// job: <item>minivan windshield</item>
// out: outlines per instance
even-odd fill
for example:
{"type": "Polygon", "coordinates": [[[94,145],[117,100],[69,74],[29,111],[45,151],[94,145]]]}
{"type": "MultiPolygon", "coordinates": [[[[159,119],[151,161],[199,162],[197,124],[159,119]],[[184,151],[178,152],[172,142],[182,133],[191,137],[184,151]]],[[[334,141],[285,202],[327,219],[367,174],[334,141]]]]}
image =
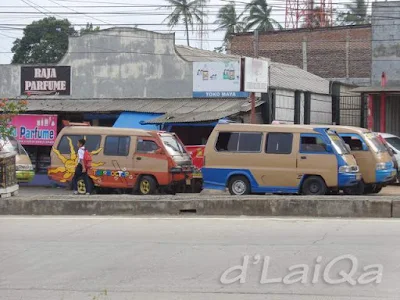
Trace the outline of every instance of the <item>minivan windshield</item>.
{"type": "Polygon", "coordinates": [[[392,137],[388,138],[385,138],[386,141],[396,149],[396,151],[400,151],[400,138],[398,137],[392,137]]]}
{"type": "Polygon", "coordinates": [[[368,143],[373,150],[373,151],[377,153],[386,152],[387,150],[383,143],[382,142],[378,137],[377,134],[376,134],[369,132],[367,133],[365,133],[364,136],[368,142],[368,143]]]}
{"type": "Polygon", "coordinates": [[[328,135],[329,137],[332,142],[333,146],[338,154],[341,155],[350,154],[349,150],[348,150],[344,141],[336,133],[332,132],[328,132],[328,135]]]}
{"type": "Polygon", "coordinates": [[[9,152],[13,152],[14,151],[19,155],[28,155],[27,153],[20,143],[14,138],[11,137],[6,139],[8,140],[4,143],[3,148],[5,150],[9,152]]]}
{"type": "Polygon", "coordinates": [[[166,147],[167,151],[172,155],[179,155],[186,154],[186,151],[183,145],[172,135],[161,135],[161,139],[163,143],[166,147]]]}

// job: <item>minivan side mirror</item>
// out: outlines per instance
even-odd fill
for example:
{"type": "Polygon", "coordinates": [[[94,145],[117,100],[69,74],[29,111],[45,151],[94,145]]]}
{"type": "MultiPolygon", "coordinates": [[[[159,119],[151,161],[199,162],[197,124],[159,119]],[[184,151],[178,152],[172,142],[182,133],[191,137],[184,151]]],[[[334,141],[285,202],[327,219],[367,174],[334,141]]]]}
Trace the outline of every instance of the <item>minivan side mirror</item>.
{"type": "Polygon", "coordinates": [[[163,155],[164,153],[163,149],[162,148],[158,148],[155,152],[155,154],[163,155]]]}

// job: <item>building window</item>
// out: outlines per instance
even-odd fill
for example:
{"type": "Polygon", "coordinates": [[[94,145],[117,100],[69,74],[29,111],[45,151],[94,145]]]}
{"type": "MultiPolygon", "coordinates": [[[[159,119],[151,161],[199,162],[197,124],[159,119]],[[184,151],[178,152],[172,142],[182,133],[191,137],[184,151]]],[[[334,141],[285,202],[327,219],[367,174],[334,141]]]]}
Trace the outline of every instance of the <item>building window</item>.
{"type": "Polygon", "coordinates": [[[106,139],[105,143],[104,154],[108,156],[128,156],[129,152],[130,142],[130,137],[126,136],[107,136],[106,139]]]}
{"type": "Polygon", "coordinates": [[[261,152],[262,133],[254,133],[248,132],[244,133],[230,132],[221,132],[218,137],[216,148],[217,151],[238,152],[261,152]]]}
{"type": "Polygon", "coordinates": [[[301,152],[326,152],[326,144],[322,139],[321,137],[315,136],[302,136],[301,139],[301,152]]]}
{"type": "Polygon", "coordinates": [[[155,153],[155,151],[159,149],[159,147],[154,141],[148,140],[138,140],[137,147],[137,152],[140,153],[155,153]]]}
{"type": "Polygon", "coordinates": [[[268,133],[267,137],[265,138],[267,139],[266,144],[266,153],[273,154],[291,154],[292,150],[293,136],[291,133],[268,133]]]}

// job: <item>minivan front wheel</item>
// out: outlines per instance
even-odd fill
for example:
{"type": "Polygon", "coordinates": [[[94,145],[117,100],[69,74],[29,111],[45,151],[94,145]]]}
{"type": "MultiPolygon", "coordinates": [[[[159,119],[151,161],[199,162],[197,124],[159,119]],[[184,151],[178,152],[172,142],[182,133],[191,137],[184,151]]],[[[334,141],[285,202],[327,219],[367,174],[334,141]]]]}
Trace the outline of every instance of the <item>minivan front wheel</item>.
{"type": "Polygon", "coordinates": [[[229,181],[228,185],[229,191],[231,195],[245,195],[250,193],[250,186],[249,182],[246,177],[242,176],[233,176],[229,181]]]}
{"type": "Polygon", "coordinates": [[[324,181],[321,177],[315,176],[310,176],[304,180],[302,187],[302,194],[305,195],[324,195],[327,193],[327,189],[326,185],[324,181]]]}
{"type": "Polygon", "coordinates": [[[139,185],[139,191],[141,195],[148,195],[155,194],[155,193],[157,189],[157,185],[156,181],[153,177],[149,176],[144,176],[140,178],[139,185]]]}

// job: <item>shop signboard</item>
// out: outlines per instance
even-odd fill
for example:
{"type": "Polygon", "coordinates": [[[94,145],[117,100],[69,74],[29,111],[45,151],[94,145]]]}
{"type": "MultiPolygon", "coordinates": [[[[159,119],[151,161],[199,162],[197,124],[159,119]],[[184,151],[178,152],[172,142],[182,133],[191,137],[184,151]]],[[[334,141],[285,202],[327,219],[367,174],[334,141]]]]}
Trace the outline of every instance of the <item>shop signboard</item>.
{"type": "Polygon", "coordinates": [[[264,60],[246,57],[245,60],[244,90],[247,92],[262,93],[267,93],[269,84],[269,66],[268,61],[264,60]]]}
{"type": "Polygon", "coordinates": [[[240,60],[234,60],[230,61],[210,62],[193,62],[193,98],[244,98],[248,97],[248,93],[240,91],[241,75],[240,60]]]}
{"type": "Polygon", "coordinates": [[[54,143],[57,136],[57,115],[16,115],[12,120],[11,125],[15,128],[13,136],[23,145],[48,146],[52,146],[54,143]]]}
{"type": "Polygon", "coordinates": [[[47,67],[39,66],[31,66],[27,67],[23,66],[25,67],[21,67],[21,95],[71,95],[71,66],[45,66],[47,67]]]}

